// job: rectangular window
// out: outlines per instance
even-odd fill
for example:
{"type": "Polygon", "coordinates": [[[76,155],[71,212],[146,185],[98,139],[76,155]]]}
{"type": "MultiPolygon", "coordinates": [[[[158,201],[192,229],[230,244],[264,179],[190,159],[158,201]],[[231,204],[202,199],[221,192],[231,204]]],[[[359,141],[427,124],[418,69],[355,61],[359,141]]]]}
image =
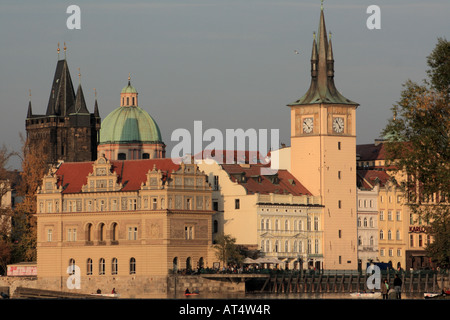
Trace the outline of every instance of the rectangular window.
{"type": "Polygon", "coordinates": [[[411,233],[410,238],[410,247],[414,247],[414,237],[411,233]]]}
{"type": "Polygon", "coordinates": [[[77,232],[76,228],[69,228],[68,231],[67,241],[73,242],[77,240],[76,237],[77,239],[77,232]]]}
{"type": "Polygon", "coordinates": [[[50,242],[52,241],[53,230],[52,229],[48,229],[47,232],[47,241],[50,242]]]}
{"type": "Polygon", "coordinates": [[[388,212],[388,220],[391,221],[393,220],[392,213],[392,212],[390,209],[388,212]]]}
{"type": "Polygon", "coordinates": [[[128,240],[137,240],[137,227],[128,227],[128,240]]]}
{"type": "Polygon", "coordinates": [[[338,171],[338,179],[341,179],[341,171],[338,171]]]}
{"type": "Polygon", "coordinates": [[[235,199],[235,209],[240,209],[240,199],[235,199]]]}
{"type": "Polygon", "coordinates": [[[157,208],[157,198],[152,198],[152,210],[156,210],[157,208]]]}
{"type": "Polygon", "coordinates": [[[129,202],[129,210],[136,210],[137,208],[137,200],[135,199],[130,199],[129,202]]]}
{"type": "Polygon", "coordinates": [[[342,238],[342,230],[338,230],[338,237],[341,238],[342,238]]]}
{"type": "Polygon", "coordinates": [[[341,200],[338,200],[338,208],[341,208],[341,200]]]}
{"type": "Polygon", "coordinates": [[[213,203],[213,210],[218,211],[219,210],[218,203],[219,202],[215,201],[213,203]]]}
{"type": "Polygon", "coordinates": [[[401,211],[396,211],[396,219],[397,221],[401,221],[401,211]]]}
{"type": "Polygon", "coordinates": [[[219,176],[214,176],[214,179],[213,190],[219,190],[219,176]]]}
{"type": "Polygon", "coordinates": [[[186,240],[190,240],[193,239],[194,231],[194,227],[192,226],[185,226],[185,238],[186,240]]]}
{"type": "Polygon", "coordinates": [[[380,220],[381,221],[385,220],[384,219],[384,211],[382,211],[384,210],[380,211],[380,216],[379,214],[380,220]]]}
{"type": "Polygon", "coordinates": [[[338,142],[338,150],[341,150],[341,142],[338,142]]]}

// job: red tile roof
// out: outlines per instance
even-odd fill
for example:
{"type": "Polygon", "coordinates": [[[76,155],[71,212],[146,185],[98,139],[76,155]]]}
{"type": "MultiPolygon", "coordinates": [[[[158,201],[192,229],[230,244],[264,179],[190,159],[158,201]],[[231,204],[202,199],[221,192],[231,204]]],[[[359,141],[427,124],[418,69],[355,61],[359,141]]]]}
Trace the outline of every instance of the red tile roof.
{"type": "MultiPolygon", "coordinates": [[[[119,182],[123,184],[122,191],[132,191],[139,190],[141,186],[141,183],[147,180],[146,174],[155,167],[163,172],[165,172],[169,175],[173,170],[177,171],[180,166],[176,164],[169,158],[163,159],[155,159],[135,160],[117,161],[111,160],[112,170],[114,172],[118,175],[119,182]]],[[[71,162],[69,163],[62,163],[56,172],[58,179],[58,186],[62,185],[64,189],[63,193],[76,193],[81,192],[82,186],[87,184],[87,178],[88,174],[93,172],[93,166],[94,162],[71,162]]]]}
{"type": "Polygon", "coordinates": [[[378,180],[380,184],[380,186],[384,186],[385,184],[391,177],[386,171],[380,170],[357,170],[357,184],[359,188],[364,188],[362,189],[371,190],[376,184],[378,180]]]}
{"type": "Polygon", "coordinates": [[[356,152],[360,157],[360,161],[386,160],[386,153],[385,148],[383,143],[377,144],[379,145],[371,144],[357,145],[356,148],[356,152]]]}
{"type": "Polygon", "coordinates": [[[240,184],[247,190],[248,194],[256,194],[254,193],[267,194],[271,193],[278,194],[291,194],[296,196],[303,195],[312,195],[288,170],[278,170],[275,175],[271,176],[267,175],[261,175],[261,169],[270,167],[269,165],[257,164],[244,165],[236,164],[223,164],[222,167],[229,175],[231,180],[240,184]],[[241,181],[240,177],[245,177],[245,179],[241,181]],[[271,180],[278,177],[278,181],[271,180]]]}

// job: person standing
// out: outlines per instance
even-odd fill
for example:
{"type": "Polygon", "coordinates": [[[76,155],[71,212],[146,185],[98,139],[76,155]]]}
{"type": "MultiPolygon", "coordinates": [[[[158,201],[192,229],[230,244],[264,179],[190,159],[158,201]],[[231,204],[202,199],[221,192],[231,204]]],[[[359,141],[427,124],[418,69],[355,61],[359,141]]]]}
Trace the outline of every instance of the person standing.
{"type": "Polygon", "coordinates": [[[396,295],[396,297],[397,299],[401,299],[401,291],[402,281],[398,275],[398,274],[395,275],[394,284],[394,288],[396,295]]]}
{"type": "Polygon", "coordinates": [[[388,299],[389,285],[386,279],[385,278],[381,286],[381,291],[383,299],[383,300],[388,299]]]}

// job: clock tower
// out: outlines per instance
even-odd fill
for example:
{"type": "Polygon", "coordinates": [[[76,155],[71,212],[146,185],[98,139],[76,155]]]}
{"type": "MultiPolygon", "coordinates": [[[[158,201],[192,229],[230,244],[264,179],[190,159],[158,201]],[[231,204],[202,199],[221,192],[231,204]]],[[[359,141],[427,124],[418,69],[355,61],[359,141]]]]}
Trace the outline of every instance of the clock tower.
{"type": "Polygon", "coordinates": [[[357,269],[357,263],[356,161],[356,151],[355,112],[358,104],[342,96],[336,88],[334,81],[334,60],[331,39],[327,37],[323,6],[322,4],[318,34],[314,34],[311,58],[311,82],[309,90],[299,99],[288,105],[291,110],[291,171],[313,195],[320,195],[324,206],[323,220],[321,226],[323,231],[322,246],[324,269],[357,269]]]}

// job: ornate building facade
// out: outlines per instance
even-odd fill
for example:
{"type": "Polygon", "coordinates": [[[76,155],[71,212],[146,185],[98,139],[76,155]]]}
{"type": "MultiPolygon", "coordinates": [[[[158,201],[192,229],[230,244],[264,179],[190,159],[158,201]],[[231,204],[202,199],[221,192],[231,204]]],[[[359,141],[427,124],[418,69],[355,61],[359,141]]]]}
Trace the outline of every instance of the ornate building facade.
{"type": "Polygon", "coordinates": [[[65,282],[72,267],[80,278],[82,292],[94,292],[97,288],[93,286],[109,283],[124,293],[127,289],[125,283],[132,287],[139,286],[139,281],[148,282],[151,277],[164,277],[173,271],[211,266],[216,259],[212,249],[212,191],[206,176],[193,164],[176,165],[169,159],[114,161],[101,157],[94,162],[63,163],[44,177],[42,186],[37,192],[37,259],[38,279],[47,281],[49,287],[66,288],[65,282]],[[114,282],[120,278],[122,282],[114,282]]]}

